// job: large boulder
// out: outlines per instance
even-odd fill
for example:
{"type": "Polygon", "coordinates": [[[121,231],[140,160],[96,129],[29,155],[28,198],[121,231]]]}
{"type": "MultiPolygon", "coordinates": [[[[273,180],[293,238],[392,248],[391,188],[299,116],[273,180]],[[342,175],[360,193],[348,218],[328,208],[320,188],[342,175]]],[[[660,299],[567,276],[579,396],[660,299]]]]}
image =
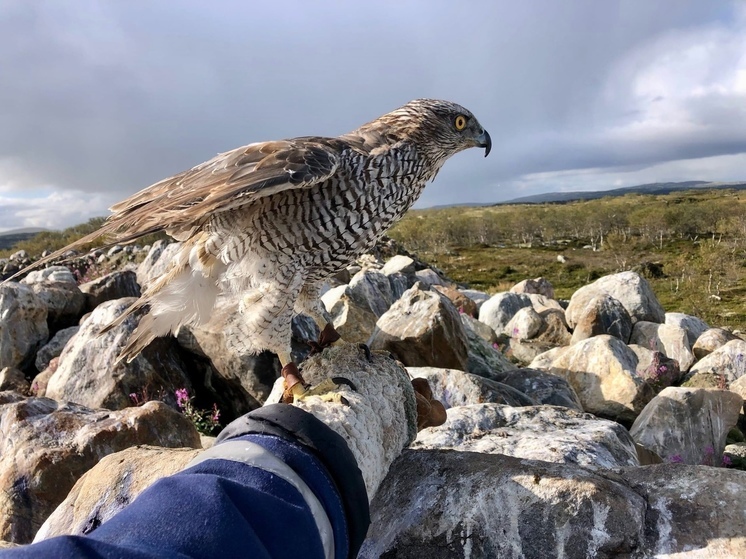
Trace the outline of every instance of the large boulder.
{"type": "Polygon", "coordinates": [[[694,362],[694,356],[690,348],[687,331],[680,327],[670,324],[661,324],[644,321],[639,321],[634,325],[629,344],[636,344],[662,353],[668,357],[677,361],[681,371],[688,371],[694,362]]]}
{"type": "Polygon", "coordinates": [[[436,285],[431,288],[448,297],[461,314],[466,314],[470,316],[477,316],[478,312],[476,303],[462,293],[454,287],[436,285]]]}
{"type": "Polygon", "coordinates": [[[407,366],[432,366],[466,370],[468,361],[468,340],[458,312],[448,298],[435,291],[425,291],[418,284],[404,293],[378,321],[369,343],[371,349],[388,351],[394,354],[407,366]]]}
{"type": "Polygon", "coordinates": [[[746,472],[665,464],[645,467],[628,467],[612,472],[590,470],[580,466],[522,459],[502,455],[439,450],[404,450],[371,504],[371,527],[358,557],[365,559],[384,557],[407,559],[430,559],[434,557],[498,557],[502,559],[544,559],[551,556],[575,559],[625,557],[689,557],[718,558],[746,556],[746,508],[729,504],[746,500],[746,472]]]}
{"type": "Polygon", "coordinates": [[[49,332],[47,322],[47,305],[29,286],[11,281],[10,283],[0,283],[0,368],[7,367],[18,367],[23,368],[32,363],[37,350],[45,343],[48,338],[49,332]]]}
{"type": "Polygon", "coordinates": [[[561,407],[545,406],[513,407],[490,403],[469,405],[448,409],[446,422],[441,426],[428,428],[420,432],[412,448],[434,449],[438,448],[480,453],[501,454],[532,460],[578,464],[592,469],[639,465],[635,444],[626,429],[617,423],[599,419],[591,415],[561,407]]]}
{"type": "Polygon", "coordinates": [[[495,375],[493,379],[504,385],[511,386],[541,404],[566,407],[578,411],[583,411],[582,405],[576,392],[565,379],[547,372],[528,368],[522,368],[513,370],[507,370],[495,375]]]}
{"type": "Polygon", "coordinates": [[[604,294],[590,299],[583,308],[574,313],[575,323],[571,343],[575,343],[594,336],[606,334],[614,336],[627,343],[632,331],[632,320],[626,308],[616,299],[610,295],[604,294]]]}
{"type": "Polygon", "coordinates": [[[665,313],[665,324],[680,327],[686,331],[690,347],[694,345],[699,336],[710,328],[704,321],[697,317],[681,313],[673,312],[665,313]]]}
{"type": "Polygon", "coordinates": [[[38,371],[42,371],[46,369],[52,359],[60,356],[64,348],[69,341],[79,330],[80,326],[71,326],[57,331],[53,337],[37,351],[35,359],[35,365],[38,371]]]}
{"type": "Polygon", "coordinates": [[[473,374],[494,380],[495,376],[504,371],[516,369],[516,367],[498,348],[497,344],[488,340],[495,335],[493,330],[488,326],[465,314],[461,314],[461,319],[468,342],[468,358],[467,371],[473,374]]]}
{"type": "Polygon", "coordinates": [[[541,295],[549,299],[554,299],[555,296],[553,286],[546,278],[540,277],[537,278],[524,280],[513,286],[509,291],[514,293],[535,294],[541,295]]]}
{"type": "Polygon", "coordinates": [[[0,394],[0,423],[3,427],[3,436],[0,440],[0,539],[21,543],[29,543],[42,523],[66,496],[78,478],[106,455],[141,443],[169,447],[201,447],[198,432],[187,418],[161,402],[153,402],[119,411],[93,410],[76,404],[59,402],[44,398],[20,398],[6,392],[0,394]]]}
{"type": "Polygon", "coordinates": [[[635,421],[630,431],[633,439],[641,445],[655,452],[665,460],[689,464],[720,465],[728,431],[735,426],[744,401],[738,394],[724,390],[695,388],[669,387],[659,393],[645,408],[635,421]]]}
{"type": "Polygon", "coordinates": [[[740,339],[729,331],[721,328],[710,328],[700,334],[692,346],[692,350],[695,358],[699,360],[704,358],[716,350],[722,347],[730,341],[740,339]]]}
{"type": "Polygon", "coordinates": [[[531,306],[521,308],[516,312],[503,329],[503,333],[514,339],[521,340],[528,340],[536,337],[543,324],[541,315],[531,306]]]}
{"type": "Polygon", "coordinates": [[[160,399],[175,403],[174,390],[181,388],[192,389],[187,373],[187,365],[182,359],[172,338],[157,338],[130,362],[117,361],[130,335],[134,331],[142,312],[133,313],[125,321],[103,334],[101,330],[122,314],[136,299],[126,298],[106,302],[95,309],[83,323],[75,337],[67,343],[60,356],[57,370],[49,379],[46,390],[46,396],[55,399],[72,401],[93,408],[121,409],[132,405],[134,393],[138,399],[160,399]]]}
{"type": "Polygon", "coordinates": [[[637,357],[638,361],[636,369],[638,375],[642,378],[657,391],[672,385],[678,383],[682,376],[678,361],[670,358],[659,351],[655,351],[636,344],[630,344],[628,347],[634,352],[637,357]]]}
{"type": "Polygon", "coordinates": [[[427,380],[432,391],[434,399],[439,400],[447,408],[483,403],[493,403],[514,406],[521,406],[534,405],[538,402],[513,387],[482,377],[461,371],[431,367],[408,367],[407,370],[412,378],[423,378],[427,380]]]}
{"type": "Polygon", "coordinates": [[[692,366],[685,378],[690,384],[697,377],[710,377],[714,383],[714,387],[721,384],[724,389],[730,383],[746,374],[746,341],[739,339],[734,339],[707,355],[692,366]]]}
{"type": "Polygon", "coordinates": [[[85,312],[89,312],[95,309],[97,306],[106,301],[128,297],[140,297],[141,293],[139,284],[137,282],[136,272],[131,270],[126,270],[122,271],[116,271],[89,282],[80,285],[79,287],[85,296],[85,312]]]}
{"type": "Polygon", "coordinates": [[[55,330],[75,325],[83,313],[86,298],[79,288],[73,274],[66,266],[53,266],[45,269],[30,272],[22,281],[32,289],[46,305],[48,309],[47,320],[50,329],[55,330]]]}
{"type": "Polygon", "coordinates": [[[616,299],[625,307],[634,323],[641,320],[660,323],[665,321],[665,313],[649,284],[644,278],[635,272],[627,271],[600,278],[593,283],[580,288],[572,296],[566,311],[566,318],[569,325],[574,328],[587,305],[595,297],[601,297],[609,295],[616,299]]]}
{"type": "Polygon", "coordinates": [[[495,295],[481,305],[479,312],[479,320],[489,326],[494,330],[499,333],[503,332],[506,326],[513,317],[521,308],[528,307],[532,307],[532,302],[528,295],[508,292],[503,292],[495,295]]]}
{"type": "Polygon", "coordinates": [[[165,273],[170,267],[173,260],[181,249],[182,245],[180,242],[168,243],[163,240],[159,240],[154,243],[145,258],[138,267],[136,272],[137,282],[143,290],[147,288],[152,281],[165,273]]]}
{"type": "Polygon", "coordinates": [[[359,307],[369,309],[377,318],[382,316],[389,308],[394,301],[390,280],[383,272],[373,269],[364,269],[353,276],[348,285],[346,295],[359,307]]]}
{"type": "Polygon", "coordinates": [[[193,448],[168,448],[145,445],[139,445],[106,456],[78,480],[64,500],[45,521],[34,537],[35,542],[61,535],[85,535],[115,515],[131,502],[145,489],[161,478],[176,473],[184,468],[200,451],[193,448]]]}
{"type": "Polygon", "coordinates": [[[350,297],[348,286],[342,285],[329,290],[322,298],[336,331],[340,334],[345,341],[353,343],[366,343],[373,332],[378,318],[373,312],[368,304],[360,304],[357,299],[350,297]]]}
{"type": "Polygon", "coordinates": [[[568,347],[557,348],[540,355],[531,363],[530,368],[545,370],[567,380],[577,393],[585,411],[603,417],[631,423],[653,396],[653,389],[636,373],[637,357],[620,339],[607,335],[600,335],[577,343],[568,347]]]}

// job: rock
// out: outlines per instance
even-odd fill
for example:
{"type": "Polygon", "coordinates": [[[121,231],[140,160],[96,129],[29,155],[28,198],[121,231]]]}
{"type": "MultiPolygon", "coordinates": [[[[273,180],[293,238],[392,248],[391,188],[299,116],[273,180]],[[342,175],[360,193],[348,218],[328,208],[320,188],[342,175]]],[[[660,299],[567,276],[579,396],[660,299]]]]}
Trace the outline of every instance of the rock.
{"type": "Polygon", "coordinates": [[[527,295],[506,292],[496,294],[483,304],[479,311],[479,320],[492,328],[497,332],[503,332],[508,323],[521,308],[533,306],[531,300],[527,295]]]}
{"type": "Polygon", "coordinates": [[[441,285],[442,286],[448,285],[448,282],[446,281],[432,269],[426,268],[427,269],[418,270],[415,274],[416,280],[427,286],[441,285]]]}
{"type": "Polygon", "coordinates": [[[557,347],[556,344],[549,343],[536,340],[521,340],[509,338],[505,338],[497,341],[499,348],[507,358],[521,366],[527,366],[535,359],[539,356],[557,347]]]}
{"type": "Polygon", "coordinates": [[[53,266],[45,269],[30,272],[22,281],[32,289],[46,305],[48,310],[47,321],[51,330],[55,330],[76,324],[83,312],[85,297],[78,287],[72,272],[64,266],[53,266]]]}
{"type": "Polygon", "coordinates": [[[4,435],[0,442],[0,511],[0,538],[18,543],[28,543],[44,521],[58,504],[62,502],[77,479],[106,455],[140,444],[149,444],[168,447],[200,447],[199,435],[188,419],[161,402],[153,402],[119,411],[92,410],[76,404],[58,402],[44,398],[28,398],[5,403],[0,400],[0,422],[3,426],[4,435]]]}
{"type": "Polygon", "coordinates": [[[411,288],[416,282],[403,274],[399,273],[395,273],[387,275],[391,287],[393,302],[399,299],[407,289],[411,288]]]}
{"type": "Polygon", "coordinates": [[[415,275],[415,262],[411,257],[402,255],[395,255],[385,263],[381,271],[383,273],[388,276],[393,274],[400,273],[406,276],[411,277],[413,282],[415,275]]]}
{"type": "Polygon", "coordinates": [[[620,339],[607,335],[590,338],[568,347],[557,348],[540,355],[531,363],[530,368],[545,370],[567,380],[580,398],[584,411],[603,417],[623,422],[632,422],[653,396],[653,389],[636,374],[637,357],[620,339]]]}
{"type": "Polygon", "coordinates": [[[468,343],[468,356],[467,369],[470,373],[487,378],[494,379],[496,375],[503,371],[515,369],[516,367],[498,348],[496,343],[485,340],[483,336],[477,333],[482,327],[488,329],[495,334],[489,327],[473,319],[462,313],[461,318],[468,343]],[[482,326],[474,326],[474,324],[480,325],[482,326]]]}
{"type": "Polygon", "coordinates": [[[459,289],[460,292],[473,301],[474,301],[477,307],[477,311],[479,311],[483,303],[490,299],[490,295],[484,292],[476,290],[470,289],[459,289]]]}
{"type": "Polygon", "coordinates": [[[736,394],[725,390],[695,389],[676,387],[668,387],[662,391],[648,404],[632,426],[630,432],[635,441],[658,454],[666,461],[689,464],[720,465],[727,434],[731,427],[735,426],[744,400],[736,394]]]}
{"type": "Polygon", "coordinates": [[[694,345],[697,339],[706,331],[710,328],[704,321],[696,317],[682,313],[670,312],[665,314],[665,324],[679,327],[683,329],[687,332],[687,336],[690,348],[694,345]]]}
{"type": "Polygon", "coordinates": [[[626,429],[617,423],[598,419],[591,415],[565,408],[546,406],[512,407],[488,403],[470,405],[449,409],[446,423],[438,427],[430,427],[420,432],[412,448],[431,449],[441,448],[461,451],[508,455],[526,459],[581,465],[592,469],[639,465],[635,444],[626,429]]]}
{"type": "Polygon", "coordinates": [[[46,342],[49,332],[47,324],[47,307],[43,300],[29,287],[23,284],[12,282],[0,284],[0,368],[7,367],[13,367],[24,368],[31,363],[38,348],[46,342]]]}
{"type": "Polygon", "coordinates": [[[743,375],[734,381],[730,383],[729,390],[734,392],[738,394],[746,401],[746,375],[743,375]]]}
{"type": "Polygon", "coordinates": [[[465,313],[461,313],[460,316],[462,323],[467,331],[471,331],[490,344],[490,345],[496,342],[498,338],[495,332],[490,327],[465,313]]]}
{"type": "Polygon", "coordinates": [[[0,370],[0,391],[15,391],[21,394],[28,394],[30,387],[29,381],[27,381],[23,372],[13,367],[5,367],[0,370]]]}
{"type": "Polygon", "coordinates": [[[444,295],[451,301],[458,310],[460,314],[466,314],[473,317],[477,315],[477,307],[475,303],[455,288],[447,286],[434,285],[432,288],[444,295]]]}
{"type": "Polygon", "coordinates": [[[526,279],[513,286],[509,291],[515,293],[535,294],[542,295],[549,299],[554,299],[555,297],[553,286],[548,280],[542,277],[540,277],[533,279],[526,279]]]}
{"type": "Polygon", "coordinates": [[[582,412],[583,410],[579,397],[570,384],[564,379],[546,372],[534,369],[523,368],[500,372],[492,378],[503,384],[513,387],[534,400],[539,404],[565,407],[582,412]]]}
{"type": "Polygon", "coordinates": [[[661,323],[665,320],[665,313],[657,299],[648,282],[637,273],[628,271],[602,277],[590,284],[580,288],[572,296],[566,311],[566,319],[570,327],[574,328],[580,316],[590,300],[599,296],[609,295],[616,299],[623,305],[630,315],[633,324],[640,320],[661,323]]]}
{"type": "Polygon", "coordinates": [[[732,444],[726,445],[723,454],[724,463],[726,458],[730,463],[731,467],[746,471],[746,442],[741,442],[732,444]]]}
{"type": "Polygon", "coordinates": [[[9,259],[12,261],[16,261],[27,260],[29,259],[28,253],[24,250],[22,249],[10,255],[9,259]]]}
{"type": "Polygon", "coordinates": [[[137,282],[144,291],[153,280],[164,274],[169,268],[172,261],[182,247],[182,243],[178,242],[168,244],[163,240],[159,240],[154,243],[150,251],[143,261],[138,267],[136,272],[137,282]]]}
{"type": "Polygon", "coordinates": [[[46,369],[45,369],[34,377],[30,387],[30,395],[38,397],[46,397],[46,391],[49,380],[56,371],[59,364],[59,357],[55,357],[50,362],[46,369]]]}
{"type": "Polygon", "coordinates": [[[124,271],[116,271],[94,280],[80,285],[80,289],[85,295],[85,312],[91,312],[99,305],[105,301],[127,297],[141,297],[140,287],[137,282],[137,277],[135,272],[131,270],[124,271]]]}
{"type": "Polygon", "coordinates": [[[80,326],[72,326],[58,331],[49,341],[38,350],[35,359],[35,365],[38,371],[42,371],[46,369],[52,359],[59,356],[62,352],[65,346],[69,341],[79,330],[80,326]]]}
{"type": "Polygon", "coordinates": [[[746,510],[739,506],[722,506],[727,503],[739,503],[746,499],[746,472],[665,464],[646,468],[626,467],[617,472],[593,471],[577,465],[527,460],[500,455],[440,450],[406,450],[395,463],[371,504],[371,527],[359,555],[360,559],[388,558],[429,559],[436,557],[497,557],[508,559],[544,559],[551,556],[572,559],[623,557],[746,557],[746,543],[742,535],[746,525],[746,510]]]}
{"type": "Polygon", "coordinates": [[[722,347],[730,341],[740,339],[727,330],[719,328],[710,328],[701,334],[692,346],[692,350],[694,355],[697,360],[701,360],[714,351],[722,347]]]}
{"type": "MultiPolygon", "coordinates": [[[[247,337],[245,319],[237,312],[238,302],[236,298],[231,296],[220,296],[210,319],[206,324],[182,327],[177,338],[181,346],[197,356],[207,359],[210,365],[209,372],[209,381],[206,387],[217,402],[220,409],[233,418],[258,407],[265,402],[280,371],[279,362],[274,354],[267,352],[255,355],[250,352],[243,340],[247,337]]],[[[312,340],[319,336],[317,330],[312,340]]],[[[300,358],[297,353],[294,358],[300,358]]]]}
{"type": "Polygon", "coordinates": [[[34,538],[35,542],[61,535],[85,535],[111,518],[131,502],[145,489],[161,478],[176,473],[184,468],[200,451],[192,448],[167,448],[142,445],[123,450],[106,456],[78,480],[64,500],[45,521],[34,538]]]}
{"type": "Polygon", "coordinates": [[[408,367],[407,370],[413,378],[424,378],[428,380],[434,398],[438,400],[447,408],[473,404],[490,403],[502,404],[512,406],[528,406],[538,403],[514,388],[489,379],[461,371],[455,370],[430,367],[408,367]]]}
{"type": "Polygon", "coordinates": [[[369,343],[370,349],[389,351],[396,355],[406,366],[435,366],[460,370],[466,370],[468,359],[468,340],[458,312],[448,298],[436,292],[422,290],[418,284],[404,293],[378,321],[369,343]]]}
{"type": "Polygon", "coordinates": [[[526,340],[534,338],[538,333],[542,326],[542,318],[532,306],[522,308],[518,310],[505,327],[503,331],[509,337],[519,340],[526,340]]]}
{"type": "Polygon", "coordinates": [[[347,289],[346,294],[357,306],[368,309],[378,318],[382,316],[389,308],[394,300],[393,295],[388,277],[379,270],[371,269],[366,269],[359,272],[352,277],[347,289]]]}
{"type": "Polygon", "coordinates": [[[634,326],[630,339],[630,343],[639,345],[655,351],[659,351],[668,357],[677,361],[681,371],[687,371],[694,362],[694,356],[690,348],[686,330],[677,326],[666,324],[660,324],[644,321],[638,321],[634,326]]]}
{"type": "Polygon", "coordinates": [[[624,306],[616,299],[609,295],[602,295],[591,298],[586,304],[584,308],[575,313],[575,325],[571,339],[571,343],[576,343],[582,340],[595,336],[606,334],[614,336],[627,343],[632,331],[632,320],[624,306]]]}
{"type": "Polygon", "coordinates": [[[686,382],[693,380],[695,376],[712,376],[717,384],[722,384],[724,389],[730,383],[746,374],[746,341],[736,339],[728,342],[723,346],[713,351],[693,365],[685,377],[686,382]]]}
{"type": "Polygon", "coordinates": [[[534,309],[541,314],[544,310],[552,309],[562,311],[564,316],[564,309],[559,301],[540,294],[529,293],[528,296],[532,303],[534,309]]]}
{"type": "Polygon", "coordinates": [[[678,361],[670,358],[658,351],[654,351],[642,346],[635,344],[630,344],[628,347],[634,352],[638,359],[636,370],[638,374],[642,378],[657,391],[677,383],[682,377],[678,361]]]}
{"type": "Polygon", "coordinates": [[[78,333],[65,347],[60,356],[58,368],[48,381],[46,396],[60,400],[69,400],[92,408],[121,409],[132,405],[132,393],[144,398],[163,399],[171,403],[175,403],[174,390],[181,388],[191,389],[191,384],[187,376],[185,364],[177,351],[175,341],[171,338],[159,338],[155,340],[130,362],[116,362],[131,333],[135,328],[142,312],[136,312],[120,324],[101,335],[101,330],[124,312],[136,299],[126,298],[106,302],[95,309],[81,327],[78,333]]]}
{"type": "Polygon", "coordinates": [[[549,344],[553,346],[557,346],[570,345],[572,337],[569,331],[565,319],[564,310],[551,308],[547,308],[538,312],[541,319],[541,326],[535,337],[535,341],[549,344]]]}
{"type": "Polygon", "coordinates": [[[334,327],[344,340],[353,343],[366,343],[375,329],[378,318],[371,310],[367,304],[361,305],[356,300],[349,296],[349,289],[344,285],[330,290],[322,299],[330,315],[334,327]]]}

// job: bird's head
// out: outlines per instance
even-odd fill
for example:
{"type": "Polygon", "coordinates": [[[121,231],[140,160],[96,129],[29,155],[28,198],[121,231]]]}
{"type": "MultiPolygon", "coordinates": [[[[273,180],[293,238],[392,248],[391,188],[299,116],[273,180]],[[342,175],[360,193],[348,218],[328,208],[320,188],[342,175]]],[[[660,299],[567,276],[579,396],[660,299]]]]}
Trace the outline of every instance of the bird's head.
{"type": "Polygon", "coordinates": [[[491,149],[491,137],[472,113],[460,105],[448,101],[429,99],[416,99],[364,126],[360,130],[371,129],[392,140],[414,140],[421,148],[433,153],[438,159],[444,159],[460,151],[474,147],[484,148],[486,157],[491,149]]]}

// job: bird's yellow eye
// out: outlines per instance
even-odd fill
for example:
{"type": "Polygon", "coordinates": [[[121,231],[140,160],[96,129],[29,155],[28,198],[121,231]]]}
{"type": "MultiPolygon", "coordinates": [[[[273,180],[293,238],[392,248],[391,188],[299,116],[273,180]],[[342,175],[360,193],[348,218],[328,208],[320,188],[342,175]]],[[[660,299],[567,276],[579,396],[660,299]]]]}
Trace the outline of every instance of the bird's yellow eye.
{"type": "Polygon", "coordinates": [[[458,115],[456,118],[454,123],[455,127],[458,131],[462,131],[466,126],[467,121],[466,117],[462,115],[458,115]]]}

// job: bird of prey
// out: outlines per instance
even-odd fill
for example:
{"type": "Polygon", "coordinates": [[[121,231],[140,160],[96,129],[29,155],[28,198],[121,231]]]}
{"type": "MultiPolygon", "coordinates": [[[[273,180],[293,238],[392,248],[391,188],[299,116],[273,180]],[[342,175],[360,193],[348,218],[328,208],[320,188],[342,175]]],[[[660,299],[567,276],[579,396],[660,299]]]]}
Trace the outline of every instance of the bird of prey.
{"type": "Polygon", "coordinates": [[[369,249],[408,210],[451,155],[471,147],[485,148],[485,157],[491,149],[491,137],[468,110],[452,102],[419,98],[340,137],[311,136],[255,143],[225,152],[202,164],[156,183],[111,207],[112,214],[100,230],[42,260],[37,265],[56,258],[72,247],[106,235],[115,243],[127,243],[152,232],[163,231],[183,244],[167,272],[151,284],[142,297],[110,326],[120,323],[136,309],[148,309],[119,358],[131,360],[156,337],[176,332],[181,326],[207,321],[221,289],[242,294],[239,307],[246,324],[246,346],[255,353],[267,349],[279,355],[288,394],[301,395],[308,389],[290,355],[292,313],[304,313],[314,319],[322,333],[318,345],[323,348],[340,339],[327,319],[318,292],[325,279],[349,265],[369,249]]]}

